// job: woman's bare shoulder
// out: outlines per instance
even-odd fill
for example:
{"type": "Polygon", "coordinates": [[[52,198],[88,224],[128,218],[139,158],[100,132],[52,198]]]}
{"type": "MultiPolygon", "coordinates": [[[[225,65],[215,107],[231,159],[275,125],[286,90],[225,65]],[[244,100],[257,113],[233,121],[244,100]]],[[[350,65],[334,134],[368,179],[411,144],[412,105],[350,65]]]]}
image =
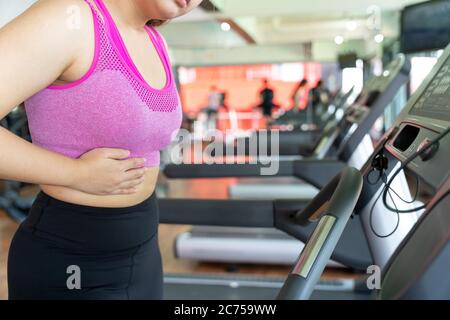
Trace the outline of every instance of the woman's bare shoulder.
{"type": "Polygon", "coordinates": [[[88,5],[84,0],[39,0],[24,12],[2,28],[0,28],[0,70],[0,96],[8,96],[0,102],[0,116],[3,112],[2,107],[9,108],[30,96],[36,92],[52,83],[80,57],[80,53],[85,49],[88,37],[92,36],[92,14],[88,5]]]}

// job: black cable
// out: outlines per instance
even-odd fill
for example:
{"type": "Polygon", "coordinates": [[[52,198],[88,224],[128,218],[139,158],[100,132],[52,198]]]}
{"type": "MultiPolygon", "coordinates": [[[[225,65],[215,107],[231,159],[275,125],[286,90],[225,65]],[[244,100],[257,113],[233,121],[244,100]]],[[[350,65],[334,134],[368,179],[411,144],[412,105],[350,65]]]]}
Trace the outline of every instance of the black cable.
{"type": "MultiPolygon", "coordinates": [[[[443,138],[450,132],[450,126],[420,150],[416,152],[406,159],[391,177],[385,185],[386,187],[383,192],[383,203],[388,210],[393,212],[404,213],[413,213],[427,208],[427,204],[420,206],[415,208],[402,210],[398,210],[398,208],[392,208],[387,202],[387,195],[390,190],[392,190],[391,185],[393,181],[397,176],[401,172],[406,168],[408,164],[416,158],[421,155],[432,146],[437,143],[443,138]]],[[[418,191],[418,187],[416,190],[416,196],[418,191]]],[[[415,202],[415,199],[411,202],[410,203],[415,202]]],[[[404,201],[400,196],[399,198],[404,201]]]]}
{"type": "MultiPolygon", "coordinates": [[[[399,226],[400,222],[400,215],[397,211],[396,213],[397,217],[397,222],[393,230],[389,233],[385,235],[382,235],[376,231],[373,222],[373,215],[375,207],[378,202],[384,191],[385,185],[375,200],[371,208],[369,216],[369,225],[372,232],[379,238],[387,238],[394,234],[397,230],[399,226]]],[[[396,206],[390,193],[389,193],[391,200],[394,204],[394,206],[396,206]]]]}
{"type": "Polygon", "coordinates": [[[409,163],[447,135],[450,131],[450,127],[449,127],[424,147],[407,158],[395,172],[387,182],[387,177],[384,173],[384,168],[374,168],[367,174],[367,182],[372,185],[377,184],[381,179],[384,184],[382,189],[372,205],[369,215],[369,225],[373,233],[380,238],[387,238],[394,234],[398,229],[400,222],[400,213],[413,213],[427,208],[427,204],[411,209],[399,210],[392,196],[391,192],[395,194],[402,202],[409,204],[414,203],[417,199],[420,187],[420,179],[416,173],[414,175],[416,182],[415,194],[411,201],[406,200],[397,193],[391,186],[392,183],[399,173],[404,170],[409,163]],[[394,228],[390,233],[383,235],[377,232],[373,224],[373,216],[375,207],[381,196],[383,196],[383,203],[386,209],[397,214],[397,222],[394,228]],[[376,169],[380,171],[379,176],[375,181],[371,181],[370,176],[376,169]],[[395,208],[392,208],[387,202],[387,198],[388,194],[395,208]]]}
{"type": "MultiPolygon", "coordinates": [[[[411,204],[415,202],[417,200],[420,187],[420,180],[417,174],[415,172],[414,175],[416,183],[415,189],[415,193],[411,200],[410,201],[406,200],[399,195],[393,188],[389,187],[390,191],[394,193],[401,201],[407,204],[411,204]]],[[[385,184],[387,183],[386,181],[385,184]]]]}
{"type": "Polygon", "coordinates": [[[382,175],[381,176],[381,171],[378,177],[374,181],[372,180],[371,182],[371,178],[370,178],[373,173],[377,170],[373,169],[371,170],[370,170],[366,177],[366,179],[368,183],[368,184],[372,185],[376,185],[380,180],[382,175]]]}

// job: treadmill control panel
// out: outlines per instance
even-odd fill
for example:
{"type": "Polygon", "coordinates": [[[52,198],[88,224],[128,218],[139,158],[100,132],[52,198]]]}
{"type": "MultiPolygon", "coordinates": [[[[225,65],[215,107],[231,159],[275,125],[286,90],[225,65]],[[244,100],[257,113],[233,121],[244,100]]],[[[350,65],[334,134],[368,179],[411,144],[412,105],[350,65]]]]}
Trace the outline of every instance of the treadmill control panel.
{"type": "Polygon", "coordinates": [[[448,121],[450,122],[450,56],[442,66],[428,86],[422,95],[417,101],[412,109],[409,114],[425,117],[448,121]]]}
{"type": "MultiPolygon", "coordinates": [[[[448,165],[450,150],[450,136],[446,136],[438,143],[427,149],[421,156],[417,156],[408,166],[408,168],[424,179],[432,186],[437,187],[447,178],[448,172],[448,165]]],[[[417,152],[421,150],[439,135],[439,133],[420,125],[405,122],[400,125],[399,130],[395,136],[386,143],[386,150],[399,160],[403,162],[417,152]]]]}

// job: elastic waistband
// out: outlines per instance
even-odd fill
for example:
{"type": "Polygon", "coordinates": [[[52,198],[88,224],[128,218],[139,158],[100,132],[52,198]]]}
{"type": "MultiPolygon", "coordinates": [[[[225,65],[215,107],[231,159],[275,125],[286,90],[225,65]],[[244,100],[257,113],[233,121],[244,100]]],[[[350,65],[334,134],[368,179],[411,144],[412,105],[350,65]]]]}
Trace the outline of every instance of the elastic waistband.
{"type": "Polygon", "coordinates": [[[157,232],[159,220],[159,213],[155,194],[137,205],[123,208],[114,208],[94,207],[75,204],[59,200],[41,192],[35,200],[27,218],[20,227],[31,232],[37,237],[50,242],[53,246],[63,248],[89,252],[126,250],[138,246],[152,238],[157,232]]]}
{"type": "Polygon", "coordinates": [[[68,210],[83,213],[106,213],[110,214],[119,213],[124,213],[131,212],[144,209],[156,200],[156,195],[155,191],[150,197],[138,204],[132,206],[126,207],[115,208],[99,207],[89,206],[71,203],[60,200],[53,197],[42,191],[38,193],[38,194],[34,202],[43,205],[52,205],[62,207],[68,210]]]}

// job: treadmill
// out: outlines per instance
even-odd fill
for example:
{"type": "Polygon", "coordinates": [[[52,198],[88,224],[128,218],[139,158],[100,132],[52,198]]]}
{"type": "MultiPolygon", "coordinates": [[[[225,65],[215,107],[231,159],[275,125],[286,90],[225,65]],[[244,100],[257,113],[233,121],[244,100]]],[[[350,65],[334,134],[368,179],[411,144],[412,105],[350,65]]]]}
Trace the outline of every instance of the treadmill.
{"type": "MultiPolygon", "coordinates": [[[[333,158],[338,157],[344,162],[349,161],[353,152],[356,152],[354,158],[361,165],[372,151],[372,143],[367,134],[376,120],[384,111],[393,99],[401,86],[408,81],[410,66],[403,55],[399,55],[386,69],[382,76],[369,79],[364,87],[357,100],[351,107],[348,113],[359,112],[360,120],[347,122],[340,113],[329,121],[319,139],[313,147],[305,146],[300,134],[296,134],[287,139],[291,133],[275,132],[279,136],[280,146],[276,153],[281,155],[278,159],[287,159],[308,157],[316,159],[333,158]],[[297,156],[284,156],[294,151],[297,156]],[[294,144],[293,140],[299,138],[299,144],[294,144]],[[370,106],[369,112],[366,107],[370,106]]],[[[325,176],[321,183],[317,185],[307,180],[311,185],[299,184],[288,186],[286,185],[296,181],[289,175],[279,174],[275,177],[266,177],[263,184],[259,178],[261,174],[261,168],[256,169],[257,173],[242,165],[236,166],[199,166],[181,165],[175,166],[169,164],[164,171],[167,176],[173,178],[228,177],[232,176],[239,177],[239,183],[229,187],[229,195],[233,198],[265,198],[270,196],[274,199],[287,198],[296,198],[300,197],[308,199],[312,198],[323,183],[332,177],[336,170],[325,176]]],[[[253,145],[260,145],[261,140],[252,140],[253,145]]],[[[278,164],[280,161],[272,161],[269,156],[264,160],[278,164]]],[[[264,143],[272,140],[270,131],[264,143]]],[[[265,149],[271,151],[270,143],[265,149]]],[[[349,98],[345,96],[343,102],[349,98]]],[[[341,110],[348,110],[347,106],[341,110]]],[[[251,165],[253,170],[256,166],[251,165]]]]}
{"type": "MultiPolygon", "coordinates": [[[[355,88],[351,88],[347,93],[338,93],[329,104],[320,106],[323,111],[317,115],[318,128],[315,130],[303,130],[302,127],[305,122],[304,117],[301,117],[302,112],[290,110],[285,114],[285,117],[281,117],[273,122],[270,127],[270,130],[279,130],[279,148],[278,153],[281,155],[299,155],[302,150],[312,149],[321,137],[322,135],[322,131],[328,126],[332,125],[335,120],[340,118],[350,104],[349,102],[355,88]]],[[[255,131],[250,138],[257,139],[260,131],[255,131]]]]}
{"type": "MultiPolygon", "coordinates": [[[[348,92],[344,93],[340,91],[335,95],[331,99],[328,103],[324,104],[322,103],[317,106],[317,109],[314,115],[313,123],[319,127],[323,127],[326,122],[334,113],[336,109],[331,106],[339,106],[352,95],[354,88],[351,88],[348,92]]],[[[306,110],[300,110],[292,108],[270,123],[272,127],[273,126],[286,126],[290,125],[293,129],[302,130],[302,125],[308,120],[306,110]]]]}
{"type": "MultiPolygon", "coordinates": [[[[273,152],[270,144],[266,147],[270,151],[266,154],[258,154],[252,159],[252,163],[231,165],[215,164],[211,165],[193,164],[167,164],[164,168],[165,175],[169,178],[194,178],[245,177],[263,177],[267,179],[273,177],[291,177],[292,173],[286,163],[290,165],[293,159],[300,159],[296,164],[301,167],[304,163],[310,165],[304,169],[312,169],[311,166],[323,169],[315,173],[305,172],[303,176],[298,177],[319,188],[323,185],[342,168],[342,163],[350,162],[356,167],[361,167],[373,149],[368,133],[377,119],[381,116],[401,88],[409,79],[410,64],[404,55],[400,55],[389,64],[382,76],[370,78],[358,99],[353,105],[347,108],[344,115],[327,124],[319,140],[311,150],[305,150],[295,156],[281,156],[277,151],[273,152]],[[267,163],[278,166],[279,170],[275,174],[264,169],[269,169],[267,163]],[[333,164],[337,165],[333,171],[333,164]],[[325,167],[330,169],[324,171],[325,167]]],[[[261,141],[252,141],[258,145],[261,141]]],[[[272,140],[270,136],[267,142],[272,140]]],[[[276,135],[277,131],[271,133],[276,135]]]]}
{"type": "Polygon", "coordinates": [[[450,46],[448,46],[428,77],[409,101],[397,120],[381,140],[368,160],[360,170],[350,167],[344,169],[329,182],[308,205],[269,200],[224,200],[160,199],[160,223],[208,225],[243,227],[274,227],[307,242],[287,278],[276,284],[270,281],[266,284],[255,277],[253,287],[250,277],[227,282],[219,278],[214,285],[210,278],[192,274],[191,281],[171,275],[165,277],[166,298],[186,299],[368,299],[376,297],[382,299],[450,299],[450,280],[447,267],[450,263],[450,216],[447,211],[450,205],[450,72],[450,46]],[[341,260],[339,247],[349,232],[348,223],[356,220],[362,225],[364,237],[358,240],[366,243],[373,265],[381,269],[381,289],[370,291],[364,282],[333,284],[326,288],[326,281],[319,279],[329,259],[341,260]],[[412,183],[411,191],[401,185],[406,183],[406,174],[416,178],[418,183],[412,183]],[[300,231],[312,226],[314,231],[306,237],[300,231]],[[375,181],[370,177],[375,172],[387,178],[375,181]],[[378,160],[381,156],[385,159],[380,167],[378,160]],[[386,195],[396,191],[390,200],[386,195]],[[356,215],[360,219],[350,219],[356,215]]]}
{"type": "MultiPolygon", "coordinates": [[[[315,149],[313,157],[295,160],[290,157],[281,157],[277,162],[279,169],[274,179],[281,179],[272,184],[274,177],[261,176],[261,172],[266,166],[260,163],[256,164],[214,165],[192,165],[188,164],[178,165],[167,165],[163,172],[170,178],[258,177],[258,184],[255,196],[241,197],[255,200],[274,199],[280,200],[287,197],[281,193],[293,188],[298,191],[288,192],[288,199],[302,200],[304,205],[334,176],[348,164],[360,169],[373,151],[373,144],[367,133],[395,96],[400,88],[408,81],[410,65],[403,55],[399,55],[386,69],[382,76],[370,79],[363,90],[357,103],[347,109],[347,114],[339,122],[337,126],[330,126],[330,130],[325,133],[315,149]],[[307,182],[310,186],[299,182],[297,178],[307,182]],[[303,193],[308,188],[310,189],[306,197],[303,193]],[[371,105],[365,107],[362,102],[371,105]]],[[[298,249],[304,245],[295,238],[274,228],[233,228],[218,226],[194,226],[191,231],[181,234],[177,237],[174,249],[177,257],[195,260],[232,263],[291,264],[296,260],[298,249]],[[234,248],[240,244],[244,244],[239,253],[235,254],[234,248]]],[[[350,238],[346,238],[341,249],[346,260],[329,262],[333,266],[345,266],[358,270],[364,270],[370,263],[370,258],[365,247],[356,245],[363,236],[362,228],[357,218],[348,224],[350,238]]],[[[232,186],[230,194],[234,188],[244,188],[232,186]]]]}
{"type": "MultiPolygon", "coordinates": [[[[319,106],[323,110],[318,116],[318,122],[321,124],[316,129],[312,130],[303,129],[304,119],[300,117],[302,113],[291,109],[285,115],[287,119],[274,121],[269,127],[269,131],[265,129],[250,131],[236,138],[230,139],[227,137],[229,141],[224,141],[222,155],[233,156],[252,156],[253,151],[250,145],[259,145],[260,141],[266,141],[268,134],[270,137],[270,131],[276,130],[279,143],[279,147],[277,151],[277,155],[288,156],[297,156],[306,150],[311,153],[314,147],[323,135],[324,128],[330,128],[336,125],[336,121],[339,121],[346,110],[351,104],[354,88],[352,88],[346,93],[338,93],[332,101],[327,105],[319,106]]],[[[212,157],[216,156],[216,150],[213,150],[212,157]]],[[[271,148],[267,145],[266,150],[270,152],[271,148]]]]}

